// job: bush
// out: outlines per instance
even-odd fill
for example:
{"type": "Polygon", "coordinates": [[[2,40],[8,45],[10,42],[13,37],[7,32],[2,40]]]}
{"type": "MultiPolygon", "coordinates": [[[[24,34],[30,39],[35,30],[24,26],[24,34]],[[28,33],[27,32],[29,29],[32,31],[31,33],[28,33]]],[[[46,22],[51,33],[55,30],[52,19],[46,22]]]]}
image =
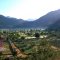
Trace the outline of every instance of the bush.
{"type": "Polygon", "coordinates": [[[25,39],[25,37],[23,36],[21,36],[21,39],[25,39]]]}
{"type": "Polygon", "coordinates": [[[38,38],[39,38],[40,34],[39,33],[35,33],[35,37],[38,38]]]}

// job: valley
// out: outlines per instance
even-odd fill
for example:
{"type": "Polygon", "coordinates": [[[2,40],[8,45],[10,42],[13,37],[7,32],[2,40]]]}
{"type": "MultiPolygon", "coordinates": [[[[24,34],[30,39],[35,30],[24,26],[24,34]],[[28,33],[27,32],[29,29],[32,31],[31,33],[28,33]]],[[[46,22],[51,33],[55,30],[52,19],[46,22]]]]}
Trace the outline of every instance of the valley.
{"type": "Polygon", "coordinates": [[[57,31],[53,31],[39,30],[23,30],[9,31],[4,30],[2,31],[1,29],[0,34],[0,38],[1,36],[0,42],[2,38],[3,39],[2,41],[3,45],[0,47],[1,49],[1,47],[5,49],[1,51],[0,50],[0,55],[1,59],[0,60],[6,59],[17,60],[56,60],[60,59],[59,56],[60,58],[60,37],[59,36],[60,32],[59,31],[55,32],[57,31]]]}

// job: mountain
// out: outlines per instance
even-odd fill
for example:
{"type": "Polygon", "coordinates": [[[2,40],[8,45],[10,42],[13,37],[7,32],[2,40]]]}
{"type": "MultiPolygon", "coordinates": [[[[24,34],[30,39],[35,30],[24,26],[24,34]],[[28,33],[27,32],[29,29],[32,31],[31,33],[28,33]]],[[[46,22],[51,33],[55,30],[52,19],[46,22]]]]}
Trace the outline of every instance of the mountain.
{"type": "Polygon", "coordinates": [[[35,23],[36,21],[38,25],[39,23],[40,21],[40,26],[45,27],[47,27],[51,25],[56,22],[56,21],[60,19],[60,10],[56,10],[56,11],[49,12],[49,13],[36,20],[35,23]]]}
{"type": "Polygon", "coordinates": [[[32,21],[24,22],[24,23],[20,25],[19,24],[15,27],[27,28],[46,28],[53,24],[60,19],[60,10],[55,10],[57,11],[52,11],[45,15],[34,21],[32,21]]]}
{"type": "Polygon", "coordinates": [[[14,28],[15,25],[22,24],[24,21],[25,20],[13,18],[2,16],[4,15],[0,15],[0,28],[14,28]]]}
{"type": "Polygon", "coordinates": [[[21,19],[11,18],[11,17],[5,17],[6,16],[0,15],[0,28],[25,28],[26,29],[26,28],[29,28],[30,29],[30,28],[47,28],[50,27],[52,25],[57,26],[53,24],[56,24],[56,21],[57,23],[60,22],[59,20],[60,20],[60,10],[52,11],[48,13],[47,14],[34,21],[25,21],[21,19]],[[58,21],[58,22],[57,21],[58,21]]]}
{"type": "Polygon", "coordinates": [[[60,10],[56,10],[58,11],[54,11],[57,13],[54,15],[59,14],[55,17],[59,17],[58,18],[54,23],[49,26],[48,26],[47,30],[52,31],[52,30],[56,31],[60,31],[60,16],[59,18],[60,14],[60,10]]]}
{"type": "Polygon", "coordinates": [[[49,31],[56,30],[54,31],[58,31],[59,30],[60,32],[60,19],[58,20],[47,28],[49,31]]]}

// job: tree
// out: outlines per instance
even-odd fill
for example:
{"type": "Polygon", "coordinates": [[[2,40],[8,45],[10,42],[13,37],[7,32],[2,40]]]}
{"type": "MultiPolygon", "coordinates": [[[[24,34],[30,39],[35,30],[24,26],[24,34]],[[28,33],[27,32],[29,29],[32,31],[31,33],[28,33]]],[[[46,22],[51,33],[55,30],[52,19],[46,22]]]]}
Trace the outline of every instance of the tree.
{"type": "Polygon", "coordinates": [[[20,36],[22,37],[20,38],[24,40],[26,38],[24,36],[20,36]]]}
{"type": "Polygon", "coordinates": [[[38,38],[39,38],[40,34],[39,33],[35,33],[35,37],[38,38]]]}

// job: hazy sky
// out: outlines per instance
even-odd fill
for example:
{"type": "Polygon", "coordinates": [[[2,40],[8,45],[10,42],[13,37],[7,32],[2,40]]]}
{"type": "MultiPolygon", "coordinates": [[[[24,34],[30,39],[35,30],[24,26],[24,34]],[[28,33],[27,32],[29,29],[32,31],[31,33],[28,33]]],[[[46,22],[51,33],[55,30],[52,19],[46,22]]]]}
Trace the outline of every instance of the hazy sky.
{"type": "Polygon", "coordinates": [[[60,9],[60,0],[0,0],[0,14],[1,14],[5,16],[9,16],[17,18],[21,18],[26,20],[27,19],[36,19],[42,16],[51,11],[55,10],[60,9]]]}

